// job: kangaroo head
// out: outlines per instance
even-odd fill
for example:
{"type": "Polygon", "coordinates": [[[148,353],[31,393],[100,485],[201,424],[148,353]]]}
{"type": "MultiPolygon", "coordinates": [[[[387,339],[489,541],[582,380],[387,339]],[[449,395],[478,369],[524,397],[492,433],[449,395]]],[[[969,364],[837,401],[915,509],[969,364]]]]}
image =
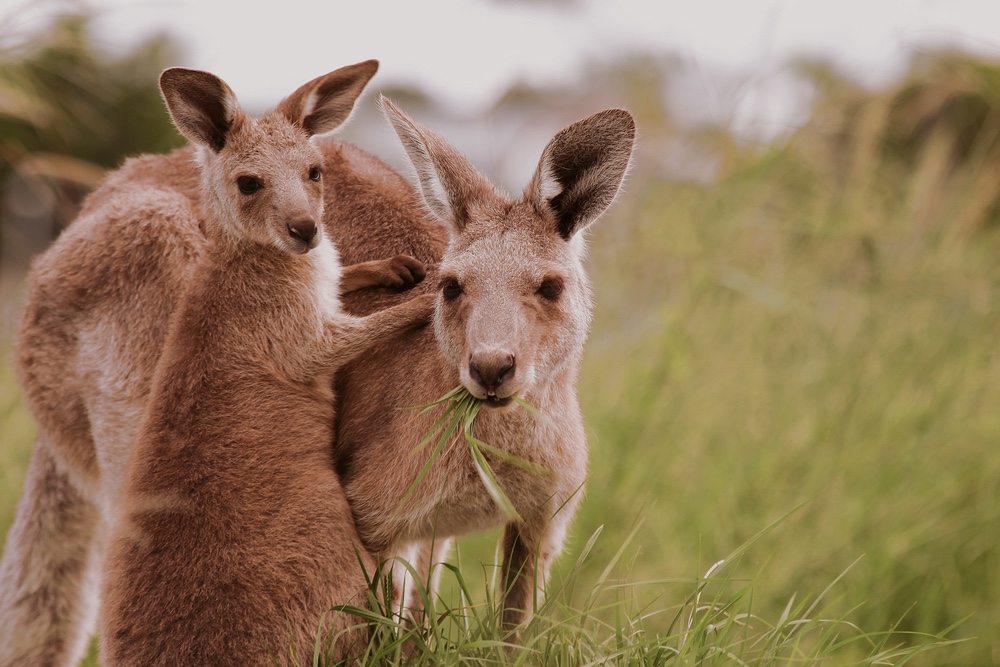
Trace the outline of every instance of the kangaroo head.
{"type": "Polygon", "coordinates": [[[204,202],[214,237],[274,246],[289,253],[305,253],[318,245],[322,237],[322,154],[309,138],[334,130],[348,118],[360,93],[377,70],[378,62],[371,60],[339,69],[310,81],[280,103],[275,110],[258,117],[245,114],[231,89],[223,80],[205,71],[171,67],[160,75],[160,89],[176,128],[196,146],[201,171],[204,202]]]}
{"type": "Polygon", "coordinates": [[[588,330],[592,308],[589,287],[582,265],[584,249],[581,231],[595,221],[616,198],[630,161],[635,135],[634,119],[626,110],[606,110],[562,129],[546,146],[534,175],[520,200],[501,193],[450,144],[403,114],[397,107],[383,98],[382,110],[393,126],[415,168],[426,207],[451,227],[451,242],[441,263],[434,329],[443,355],[456,367],[464,388],[494,408],[510,405],[512,395],[530,396],[551,381],[573,383],[588,330]]]}

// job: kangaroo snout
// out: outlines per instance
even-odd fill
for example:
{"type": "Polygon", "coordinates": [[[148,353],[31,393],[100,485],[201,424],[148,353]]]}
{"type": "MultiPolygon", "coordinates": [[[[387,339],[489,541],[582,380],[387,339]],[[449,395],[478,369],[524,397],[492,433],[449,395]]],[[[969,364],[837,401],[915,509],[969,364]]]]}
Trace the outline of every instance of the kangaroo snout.
{"type": "Polygon", "coordinates": [[[501,386],[515,376],[516,367],[514,355],[508,352],[492,350],[473,354],[469,363],[469,371],[471,379],[482,388],[488,399],[508,398],[502,395],[501,386]]]}
{"type": "Polygon", "coordinates": [[[318,228],[314,220],[310,219],[303,219],[287,223],[287,227],[290,237],[304,246],[302,250],[304,252],[310,249],[315,248],[318,243],[318,238],[317,234],[318,228]]]}

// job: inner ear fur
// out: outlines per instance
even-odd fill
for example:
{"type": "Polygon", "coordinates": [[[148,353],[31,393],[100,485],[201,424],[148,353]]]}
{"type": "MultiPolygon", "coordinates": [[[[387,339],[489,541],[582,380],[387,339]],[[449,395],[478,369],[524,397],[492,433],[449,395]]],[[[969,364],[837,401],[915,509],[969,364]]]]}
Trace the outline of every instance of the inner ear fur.
{"type": "Polygon", "coordinates": [[[440,136],[406,116],[391,100],[381,97],[379,103],[383,113],[396,132],[416,172],[422,196],[428,209],[441,220],[451,224],[459,234],[469,221],[471,203],[498,198],[500,194],[491,183],[461,152],[440,136]]]}
{"type": "Polygon", "coordinates": [[[241,111],[234,93],[222,79],[206,71],[175,67],[162,72],[160,78],[160,90],[174,124],[184,136],[194,143],[206,146],[217,153],[226,145],[226,138],[241,111]]]}
{"type": "Polygon", "coordinates": [[[544,150],[537,169],[525,195],[540,213],[548,213],[554,216],[559,234],[567,240],[594,222],[611,204],[617,196],[629,167],[635,139],[635,123],[631,113],[622,109],[609,109],[566,127],[554,136],[544,150]]]}
{"type": "Polygon", "coordinates": [[[353,111],[357,100],[368,83],[378,70],[378,60],[368,60],[363,62],[343,67],[312,80],[299,88],[278,105],[277,111],[285,116],[289,121],[305,130],[310,136],[323,134],[334,130],[346,121],[353,111]]]}

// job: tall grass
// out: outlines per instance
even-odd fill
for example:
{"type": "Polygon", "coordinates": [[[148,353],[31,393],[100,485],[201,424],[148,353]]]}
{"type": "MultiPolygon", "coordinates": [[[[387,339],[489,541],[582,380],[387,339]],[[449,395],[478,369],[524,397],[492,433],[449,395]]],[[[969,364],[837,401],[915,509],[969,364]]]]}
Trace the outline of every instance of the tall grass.
{"type": "Polygon", "coordinates": [[[996,342],[1000,324],[1000,238],[989,211],[1000,196],[1000,180],[984,181],[981,169],[987,158],[957,163],[942,132],[922,147],[905,170],[883,137],[894,122],[882,116],[882,125],[846,136],[843,163],[815,150],[816,126],[714,184],[632,183],[631,195],[593,235],[591,266],[599,307],[583,375],[582,394],[592,434],[594,472],[578,526],[583,535],[611,517],[632,516],[640,505],[650,509],[633,573],[640,579],[689,570],[738,545],[765,520],[804,500],[808,506],[759,550],[763,570],[755,598],[758,609],[779,610],[793,594],[821,590],[832,573],[860,558],[842,580],[856,609],[848,617],[862,628],[893,629],[904,642],[908,632],[936,632],[960,622],[955,634],[970,640],[919,660],[920,664],[1000,664],[1000,548],[1000,356],[996,342]],[[972,194],[980,211],[970,219],[972,194]]]}
{"type": "Polygon", "coordinates": [[[35,434],[35,427],[22,402],[18,385],[10,361],[10,346],[0,337],[0,435],[0,511],[0,535],[5,535],[12,521],[23,483],[35,434]]]}
{"type": "Polygon", "coordinates": [[[801,599],[793,597],[770,617],[756,606],[757,580],[734,577],[734,568],[759,539],[779,524],[778,520],[711,567],[703,576],[639,582],[628,577],[634,555],[629,542],[619,546],[611,562],[591,563],[602,530],[595,532],[560,577],[550,583],[547,600],[517,636],[506,635],[500,626],[496,602],[488,585],[474,586],[468,576],[475,568],[462,567],[461,552],[444,577],[447,592],[438,599],[419,587],[422,607],[431,610],[426,623],[416,628],[393,612],[389,603],[373,594],[368,608],[342,607],[338,609],[354,613],[370,631],[371,641],[358,662],[367,665],[441,665],[477,663],[487,665],[758,665],[834,663],[864,665],[900,665],[926,653],[945,650],[956,643],[940,636],[912,635],[907,645],[894,636],[891,628],[874,634],[862,630],[847,619],[845,606],[835,598],[843,575],[835,577],[825,589],[801,599]],[[580,574],[594,564],[604,568],[598,577],[588,580],[580,574]],[[664,603],[666,597],[676,598],[676,603],[664,603]]]}

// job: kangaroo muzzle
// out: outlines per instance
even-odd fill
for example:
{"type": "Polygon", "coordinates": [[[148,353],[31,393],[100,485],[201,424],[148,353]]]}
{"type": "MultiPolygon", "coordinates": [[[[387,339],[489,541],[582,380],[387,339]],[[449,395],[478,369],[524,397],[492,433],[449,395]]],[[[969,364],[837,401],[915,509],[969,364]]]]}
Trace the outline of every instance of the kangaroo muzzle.
{"type": "Polygon", "coordinates": [[[471,378],[485,394],[485,398],[489,401],[497,402],[506,401],[512,393],[510,386],[516,372],[516,364],[514,355],[508,352],[499,350],[490,350],[473,353],[469,363],[469,373],[471,378]]]}
{"type": "Polygon", "coordinates": [[[287,223],[287,227],[289,235],[292,239],[302,246],[302,253],[317,246],[319,241],[318,233],[318,228],[314,220],[310,219],[305,219],[287,223]]]}

